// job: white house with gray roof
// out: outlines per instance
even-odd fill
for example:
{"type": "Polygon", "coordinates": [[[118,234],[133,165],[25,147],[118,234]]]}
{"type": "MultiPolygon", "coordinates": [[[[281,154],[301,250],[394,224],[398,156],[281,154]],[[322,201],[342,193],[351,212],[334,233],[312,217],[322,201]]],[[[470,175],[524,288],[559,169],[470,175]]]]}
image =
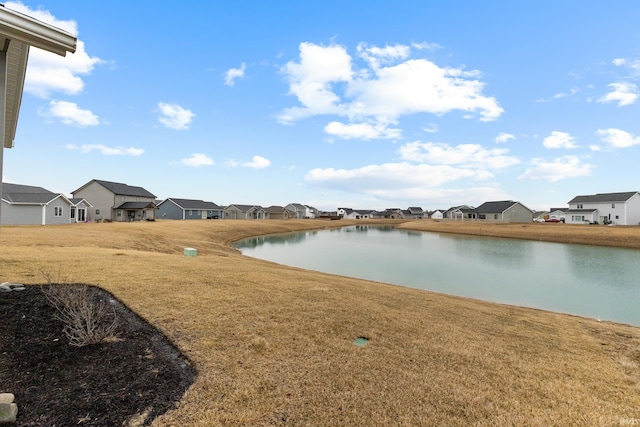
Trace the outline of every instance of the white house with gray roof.
{"type": "Polygon", "coordinates": [[[59,224],[68,224],[76,221],[71,218],[72,209],[75,205],[72,201],[62,194],[52,192],[41,187],[4,183],[2,187],[1,203],[2,215],[2,225],[36,225],[59,224]]]}
{"type": "Polygon", "coordinates": [[[155,211],[157,207],[155,203],[156,196],[141,187],[131,186],[126,184],[94,179],[72,192],[73,198],[82,198],[88,201],[91,205],[88,213],[87,220],[92,221],[105,221],[126,222],[155,219],[155,211]]]}
{"type": "Polygon", "coordinates": [[[637,191],[630,192],[608,193],[600,193],[592,195],[583,195],[577,196],[568,202],[570,208],[565,211],[565,223],[570,224],[597,223],[604,224],[627,225],[640,225],[640,193],[637,191]]]}

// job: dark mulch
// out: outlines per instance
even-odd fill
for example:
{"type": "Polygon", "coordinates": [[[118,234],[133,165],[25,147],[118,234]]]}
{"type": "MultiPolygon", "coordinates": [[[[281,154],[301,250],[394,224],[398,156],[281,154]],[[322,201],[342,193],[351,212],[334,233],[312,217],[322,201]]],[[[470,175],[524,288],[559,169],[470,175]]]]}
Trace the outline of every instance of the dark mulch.
{"type": "Polygon", "coordinates": [[[13,392],[18,408],[17,426],[45,426],[49,427],[88,426],[121,426],[134,416],[147,412],[148,416],[142,425],[149,425],[154,418],[172,408],[195,378],[195,372],[188,360],[158,331],[103,290],[92,288],[98,297],[113,299],[118,320],[117,341],[80,347],[70,346],[63,332],[63,323],[55,318],[55,312],[39,286],[29,286],[23,291],[0,293],[0,392],[13,392]]]}

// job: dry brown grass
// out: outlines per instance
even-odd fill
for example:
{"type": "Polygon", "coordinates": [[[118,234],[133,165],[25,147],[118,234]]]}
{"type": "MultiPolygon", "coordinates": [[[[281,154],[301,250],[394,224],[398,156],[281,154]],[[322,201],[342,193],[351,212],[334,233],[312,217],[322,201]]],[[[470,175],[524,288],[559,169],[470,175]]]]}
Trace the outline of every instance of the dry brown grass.
{"type": "MultiPolygon", "coordinates": [[[[351,425],[622,425],[640,422],[640,330],[634,327],[530,309],[502,305],[291,268],[242,256],[227,245],[234,240],[254,235],[349,224],[345,222],[301,221],[173,221],[0,228],[0,281],[42,283],[38,272],[63,270],[71,280],[104,287],[163,332],[191,359],[199,375],[176,408],[157,419],[153,426],[276,425],[346,426],[351,425]],[[366,347],[353,346],[352,340],[361,335],[370,339],[366,347]],[[184,257],[183,247],[198,248],[198,257],[184,257]]],[[[482,235],[490,228],[513,237],[555,240],[563,229],[571,229],[571,235],[606,235],[606,241],[614,240],[621,229],[633,235],[618,238],[629,247],[640,235],[633,227],[574,227],[555,224],[533,224],[525,226],[482,226],[482,235]]],[[[416,220],[403,226],[436,231],[473,233],[472,227],[416,220]]]]}

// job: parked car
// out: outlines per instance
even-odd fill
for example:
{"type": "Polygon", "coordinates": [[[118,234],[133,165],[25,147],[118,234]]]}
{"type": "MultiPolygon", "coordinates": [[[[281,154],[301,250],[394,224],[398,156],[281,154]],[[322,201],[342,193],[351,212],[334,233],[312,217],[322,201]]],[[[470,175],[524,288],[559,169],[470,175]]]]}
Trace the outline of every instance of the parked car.
{"type": "Polygon", "coordinates": [[[565,222],[560,219],[556,218],[550,218],[544,221],[547,222],[556,223],[565,222]]]}
{"type": "Polygon", "coordinates": [[[537,222],[541,223],[545,222],[545,219],[543,218],[535,218],[534,217],[533,222],[537,222]]]}

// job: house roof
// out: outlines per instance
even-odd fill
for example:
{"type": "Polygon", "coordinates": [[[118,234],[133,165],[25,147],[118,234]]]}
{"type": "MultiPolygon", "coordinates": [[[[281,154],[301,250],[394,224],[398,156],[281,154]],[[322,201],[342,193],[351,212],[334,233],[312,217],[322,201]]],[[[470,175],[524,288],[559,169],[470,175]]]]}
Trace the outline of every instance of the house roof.
{"type": "Polygon", "coordinates": [[[476,208],[476,212],[481,213],[501,213],[505,211],[519,202],[509,200],[507,201],[498,201],[486,202],[482,204],[476,208]]]}
{"type": "Polygon", "coordinates": [[[290,203],[290,204],[286,206],[289,207],[289,206],[293,207],[297,210],[305,211],[306,209],[305,205],[298,203],[290,203]]]}
{"type": "Polygon", "coordinates": [[[226,207],[225,209],[233,208],[232,207],[237,209],[242,212],[247,212],[250,210],[254,209],[258,209],[262,208],[258,205],[248,205],[236,204],[232,204],[226,207]]]}
{"type": "Polygon", "coordinates": [[[596,203],[619,202],[625,202],[638,193],[638,191],[634,191],[630,192],[606,193],[600,193],[592,195],[583,195],[577,196],[568,202],[569,204],[576,203],[596,203]]]}
{"type": "Polygon", "coordinates": [[[5,148],[13,148],[22,95],[29,49],[31,45],[65,57],[66,52],[75,52],[77,39],[70,34],[57,28],[12,10],[0,5],[0,51],[6,51],[6,104],[4,114],[5,125],[3,139],[5,148]]]}
{"type": "Polygon", "coordinates": [[[593,213],[597,211],[597,209],[575,209],[571,210],[566,210],[565,213],[568,214],[580,214],[593,213]]]}
{"type": "Polygon", "coordinates": [[[222,208],[216,204],[212,202],[208,202],[201,200],[188,199],[172,198],[168,198],[159,204],[162,204],[168,201],[172,202],[182,209],[198,210],[215,210],[222,208]]]}
{"type": "Polygon", "coordinates": [[[152,202],[126,202],[115,208],[118,209],[155,209],[158,207],[152,202]]]}
{"type": "Polygon", "coordinates": [[[273,205],[266,208],[263,208],[263,211],[267,213],[282,213],[285,211],[285,207],[273,205]]]}
{"type": "Polygon", "coordinates": [[[61,195],[52,192],[41,187],[4,183],[2,186],[2,199],[11,204],[46,204],[59,197],[61,195]]]}
{"type": "Polygon", "coordinates": [[[558,211],[566,212],[569,208],[565,207],[561,208],[551,208],[549,212],[553,212],[558,211]]]}
{"type": "Polygon", "coordinates": [[[69,199],[72,204],[72,205],[76,206],[83,202],[89,206],[93,206],[93,205],[83,198],[73,198],[69,199]]]}
{"type": "Polygon", "coordinates": [[[157,197],[145,189],[141,187],[134,186],[130,186],[126,184],[94,179],[78,189],[72,192],[74,194],[92,183],[97,183],[101,185],[111,192],[117,195],[133,196],[153,198],[155,199],[157,197]]]}

